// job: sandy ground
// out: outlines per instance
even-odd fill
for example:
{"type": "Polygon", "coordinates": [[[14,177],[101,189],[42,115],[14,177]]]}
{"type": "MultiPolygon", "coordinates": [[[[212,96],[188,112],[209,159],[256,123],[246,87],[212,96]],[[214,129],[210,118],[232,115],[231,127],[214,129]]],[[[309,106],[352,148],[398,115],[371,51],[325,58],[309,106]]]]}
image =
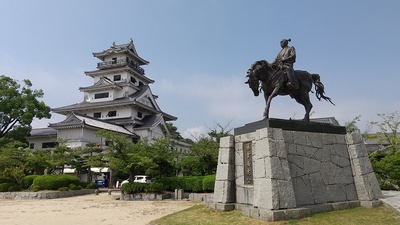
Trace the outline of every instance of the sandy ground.
{"type": "Polygon", "coordinates": [[[98,195],[89,195],[66,198],[45,200],[0,200],[0,225],[127,225],[145,225],[154,220],[175,212],[183,210],[200,202],[166,200],[162,201],[120,201],[115,199],[119,196],[119,192],[108,196],[108,193],[101,193],[98,195]]]}

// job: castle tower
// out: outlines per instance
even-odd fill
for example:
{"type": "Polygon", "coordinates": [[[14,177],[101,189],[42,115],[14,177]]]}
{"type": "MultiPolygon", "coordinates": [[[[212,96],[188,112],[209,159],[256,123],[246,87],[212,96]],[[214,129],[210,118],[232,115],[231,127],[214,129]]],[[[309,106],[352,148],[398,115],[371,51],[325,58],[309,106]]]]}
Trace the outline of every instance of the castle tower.
{"type": "MultiPolygon", "coordinates": [[[[89,121],[93,123],[91,126],[96,126],[100,129],[107,129],[113,126],[121,127],[126,135],[125,130],[138,138],[146,137],[152,139],[165,136],[169,132],[164,122],[176,120],[177,118],[162,111],[156,102],[157,96],[152,93],[150,86],[155,81],[145,76],[145,70],[141,67],[150,63],[139,56],[131,39],[130,43],[118,45],[114,43],[107,49],[101,52],[96,52],[92,55],[102,61],[97,64],[97,70],[91,71],[86,71],[85,74],[93,78],[93,85],[79,88],[84,96],[82,102],[70,105],[52,109],[53,112],[67,116],[67,119],[59,123],[51,124],[48,126],[58,130],[59,138],[71,139],[71,136],[64,137],[60,137],[60,131],[71,128],[72,124],[82,124],[89,121]]],[[[80,137],[84,142],[91,141],[84,137],[80,137]]]]}

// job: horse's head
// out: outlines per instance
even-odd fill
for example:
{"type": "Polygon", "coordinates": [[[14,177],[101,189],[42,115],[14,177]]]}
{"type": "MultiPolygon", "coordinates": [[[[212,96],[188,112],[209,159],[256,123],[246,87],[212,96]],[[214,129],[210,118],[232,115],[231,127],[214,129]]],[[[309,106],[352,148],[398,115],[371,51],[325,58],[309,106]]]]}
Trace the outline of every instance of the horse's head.
{"type": "Polygon", "coordinates": [[[249,85],[249,87],[253,92],[255,96],[258,96],[260,92],[260,78],[263,70],[265,70],[269,65],[267,61],[263,60],[262,61],[258,61],[253,64],[252,64],[251,68],[247,71],[247,73],[246,77],[248,77],[248,81],[244,82],[249,85]]]}
{"type": "Polygon", "coordinates": [[[260,92],[259,89],[259,85],[260,81],[259,80],[255,75],[252,69],[250,69],[247,71],[247,75],[248,79],[245,83],[249,85],[249,88],[253,91],[254,95],[254,96],[258,96],[260,92]]]}

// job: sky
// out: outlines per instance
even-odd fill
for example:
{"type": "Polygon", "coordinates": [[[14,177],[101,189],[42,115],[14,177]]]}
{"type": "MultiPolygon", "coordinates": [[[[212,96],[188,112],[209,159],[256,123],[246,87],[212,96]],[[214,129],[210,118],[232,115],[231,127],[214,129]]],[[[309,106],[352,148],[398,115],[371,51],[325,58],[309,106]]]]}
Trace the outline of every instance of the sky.
{"type": "MultiPolygon", "coordinates": [[[[52,108],[83,102],[83,94],[78,88],[93,85],[93,79],[85,75],[85,71],[95,71],[99,60],[91,54],[108,49],[113,44],[126,44],[132,38],[139,56],[151,63],[144,66],[146,76],[156,81],[150,85],[153,94],[158,96],[157,103],[164,112],[179,117],[173,123],[184,137],[198,136],[220,125],[229,130],[262,119],[265,103],[262,96],[255,97],[246,84],[246,72],[256,60],[273,61],[280,49],[279,41],[284,38],[291,38],[289,45],[296,48],[297,58],[293,68],[320,74],[326,95],[332,99],[336,107],[325,101],[318,101],[314,93],[309,93],[313,106],[311,118],[335,117],[342,126],[361,114],[361,118],[357,125],[362,132],[369,131],[369,122],[381,120],[378,114],[397,112],[400,108],[400,53],[400,0],[341,0],[329,1],[309,0],[305,1],[233,0],[141,0],[84,0],[55,1],[51,0],[0,0],[0,75],[5,75],[17,80],[29,79],[33,84],[33,89],[42,89],[44,93],[43,101],[52,108]]],[[[303,107],[288,96],[278,96],[271,101],[270,118],[302,119],[305,112],[303,107]]],[[[31,125],[36,129],[64,120],[64,116],[53,113],[51,119],[41,120],[35,119],[31,125]]]]}

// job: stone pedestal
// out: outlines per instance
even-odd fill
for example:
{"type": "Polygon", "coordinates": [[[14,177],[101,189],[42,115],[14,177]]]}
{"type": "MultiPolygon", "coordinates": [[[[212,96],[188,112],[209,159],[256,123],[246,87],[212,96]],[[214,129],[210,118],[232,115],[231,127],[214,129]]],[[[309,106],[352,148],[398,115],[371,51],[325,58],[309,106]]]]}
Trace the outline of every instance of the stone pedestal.
{"type": "Polygon", "coordinates": [[[271,221],[303,217],[315,212],[328,211],[343,208],[374,205],[382,195],[373,172],[363,140],[360,134],[346,134],[344,127],[298,121],[291,121],[270,119],[257,122],[235,129],[235,136],[221,138],[214,196],[214,202],[208,206],[216,209],[223,210],[241,209],[244,215],[271,221]]]}

